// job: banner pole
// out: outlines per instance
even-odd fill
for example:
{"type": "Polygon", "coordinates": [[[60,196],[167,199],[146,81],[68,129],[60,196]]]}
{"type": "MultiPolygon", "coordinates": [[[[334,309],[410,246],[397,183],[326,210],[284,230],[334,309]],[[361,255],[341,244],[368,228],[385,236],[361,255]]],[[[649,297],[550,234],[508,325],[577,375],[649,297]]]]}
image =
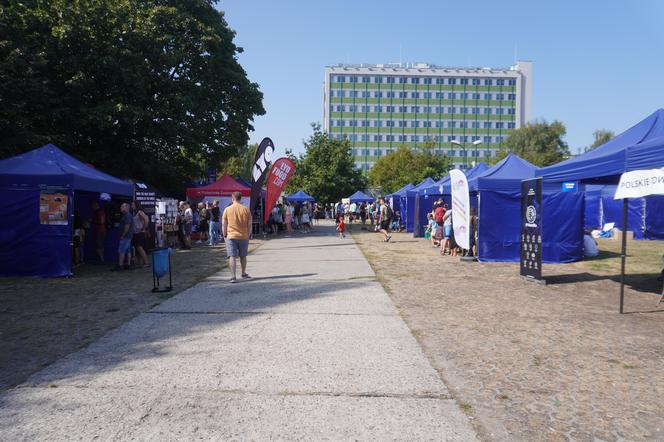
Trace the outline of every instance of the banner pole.
{"type": "Polygon", "coordinates": [[[623,221],[621,255],[621,273],[620,300],[620,314],[624,314],[624,297],[625,275],[626,258],[627,236],[628,208],[628,199],[624,197],[623,202],[623,221]]]}

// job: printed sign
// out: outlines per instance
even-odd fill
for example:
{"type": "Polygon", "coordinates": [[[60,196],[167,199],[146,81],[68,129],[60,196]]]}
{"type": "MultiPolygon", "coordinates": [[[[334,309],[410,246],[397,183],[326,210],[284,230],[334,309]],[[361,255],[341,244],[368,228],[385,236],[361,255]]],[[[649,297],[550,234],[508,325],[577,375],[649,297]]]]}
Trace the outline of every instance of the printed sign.
{"type": "Polygon", "coordinates": [[[288,181],[295,171],[295,165],[289,158],[280,158],[274,162],[267,178],[267,185],[265,206],[264,213],[264,222],[267,223],[270,214],[277,201],[288,181]]]}
{"type": "Polygon", "coordinates": [[[69,225],[68,214],[68,195],[63,193],[42,191],[40,194],[40,209],[39,213],[40,223],[43,225],[69,225]]]}
{"type": "Polygon", "coordinates": [[[613,199],[636,198],[644,197],[650,195],[660,195],[664,194],[664,168],[661,169],[639,170],[627,172],[622,174],[613,199]]]}
{"type": "Polygon", "coordinates": [[[454,169],[450,171],[450,178],[452,201],[452,223],[454,234],[454,238],[457,244],[462,248],[467,250],[470,249],[470,209],[468,183],[465,174],[460,170],[454,169]]]}
{"type": "Polygon", "coordinates": [[[562,185],[562,192],[573,192],[577,190],[577,182],[563,182],[562,185]]]}
{"type": "Polygon", "coordinates": [[[520,275],[537,280],[542,280],[541,265],[542,267],[542,230],[541,226],[542,218],[542,181],[540,177],[536,179],[522,181],[521,190],[521,236],[520,275]]]}

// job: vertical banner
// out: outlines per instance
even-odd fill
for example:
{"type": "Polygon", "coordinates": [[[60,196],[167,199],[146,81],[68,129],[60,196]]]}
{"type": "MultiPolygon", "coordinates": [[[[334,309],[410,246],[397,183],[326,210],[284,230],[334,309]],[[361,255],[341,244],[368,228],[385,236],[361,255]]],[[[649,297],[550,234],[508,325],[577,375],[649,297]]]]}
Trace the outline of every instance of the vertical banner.
{"type": "Polygon", "coordinates": [[[295,166],[291,160],[287,158],[280,158],[274,162],[274,163],[267,178],[267,193],[265,201],[264,216],[264,222],[267,223],[269,215],[282,192],[286,184],[295,171],[295,166]]]}
{"type": "Polygon", "coordinates": [[[257,149],[254,162],[252,169],[252,182],[250,203],[249,207],[253,215],[254,208],[260,197],[261,189],[263,181],[269,169],[274,151],[274,144],[270,138],[266,137],[261,142],[257,149]]]}
{"type": "Polygon", "coordinates": [[[139,201],[142,207],[144,212],[150,220],[148,231],[148,235],[145,239],[147,250],[155,249],[156,229],[156,193],[155,189],[151,188],[147,185],[143,183],[135,182],[134,185],[134,200],[139,201]]]}
{"type": "Polygon", "coordinates": [[[520,266],[520,275],[529,278],[536,280],[542,280],[541,268],[542,264],[542,215],[541,211],[542,207],[542,178],[536,179],[526,180],[522,181],[521,188],[521,243],[520,266]]]}
{"type": "Polygon", "coordinates": [[[452,219],[455,242],[462,248],[468,250],[470,249],[470,211],[469,192],[467,178],[461,170],[457,169],[450,170],[450,176],[452,203],[452,219]]]}

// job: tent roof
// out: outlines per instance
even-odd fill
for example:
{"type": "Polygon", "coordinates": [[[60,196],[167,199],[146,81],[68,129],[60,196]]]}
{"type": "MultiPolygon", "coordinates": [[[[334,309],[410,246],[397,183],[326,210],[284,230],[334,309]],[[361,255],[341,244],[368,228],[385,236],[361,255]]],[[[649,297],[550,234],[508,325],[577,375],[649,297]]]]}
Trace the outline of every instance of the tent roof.
{"type": "Polygon", "coordinates": [[[238,182],[229,175],[224,175],[217,181],[206,186],[200,187],[187,188],[186,192],[187,196],[193,198],[202,198],[208,196],[230,196],[233,192],[238,191],[244,196],[250,196],[251,192],[251,188],[238,182]]]}
{"type": "Polygon", "coordinates": [[[431,177],[427,177],[416,186],[406,191],[406,195],[409,196],[414,196],[419,192],[435,184],[435,182],[431,177]]]}
{"type": "Polygon", "coordinates": [[[315,198],[312,197],[302,190],[299,190],[299,191],[292,194],[286,197],[289,201],[299,202],[303,202],[307,201],[310,202],[314,202],[315,198]]]}
{"type": "Polygon", "coordinates": [[[391,194],[387,195],[387,197],[394,196],[405,196],[407,191],[410,190],[415,187],[413,183],[408,183],[408,184],[402,187],[402,188],[391,194]]]}
{"type": "Polygon", "coordinates": [[[102,172],[76,159],[51,143],[31,151],[0,161],[0,184],[6,186],[12,186],[24,184],[59,186],[67,185],[75,190],[107,193],[121,195],[133,195],[134,184],[130,183],[102,172]]]}
{"type": "Polygon", "coordinates": [[[496,191],[503,190],[511,190],[520,189],[521,181],[525,179],[533,178],[538,168],[534,165],[514,154],[510,153],[502,160],[494,166],[475,176],[469,180],[469,191],[486,190],[492,190],[496,191]]]}
{"type": "MultiPolygon", "coordinates": [[[[449,174],[444,177],[430,186],[424,189],[423,193],[427,195],[447,195],[451,194],[450,179],[449,174]]],[[[464,173],[469,181],[472,179],[490,168],[485,162],[480,162],[464,173]]]]}
{"type": "Polygon", "coordinates": [[[578,156],[538,170],[536,176],[542,176],[545,181],[554,182],[586,180],[590,180],[619,175],[628,170],[655,168],[664,166],[664,109],[659,109],[638,123],[597,148],[578,156]]]}
{"type": "Polygon", "coordinates": [[[361,191],[358,191],[349,197],[350,202],[373,202],[374,198],[368,195],[367,195],[361,191]]]}

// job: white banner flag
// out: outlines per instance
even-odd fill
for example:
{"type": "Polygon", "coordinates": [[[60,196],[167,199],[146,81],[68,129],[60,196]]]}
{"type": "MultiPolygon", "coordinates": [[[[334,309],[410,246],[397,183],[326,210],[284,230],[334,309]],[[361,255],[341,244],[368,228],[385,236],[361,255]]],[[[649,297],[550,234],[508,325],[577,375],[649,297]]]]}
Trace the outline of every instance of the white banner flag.
{"type": "Polygon", "coordinates": [[[470,213],[469,192],[467,179],[465,175],[461,170],[455,169],[450,171],[452,202],[452,218],[455,241],[462,248],[467,250],[470,249],[470,213]]]}
{"type": "Polygon", "coordinates": [[[622,174],[615,194],[613,199],[633,198],[637,198],[655,194],[664,195],[664,168],[659,169],[641,170],[627,172],[622,174]]]}

